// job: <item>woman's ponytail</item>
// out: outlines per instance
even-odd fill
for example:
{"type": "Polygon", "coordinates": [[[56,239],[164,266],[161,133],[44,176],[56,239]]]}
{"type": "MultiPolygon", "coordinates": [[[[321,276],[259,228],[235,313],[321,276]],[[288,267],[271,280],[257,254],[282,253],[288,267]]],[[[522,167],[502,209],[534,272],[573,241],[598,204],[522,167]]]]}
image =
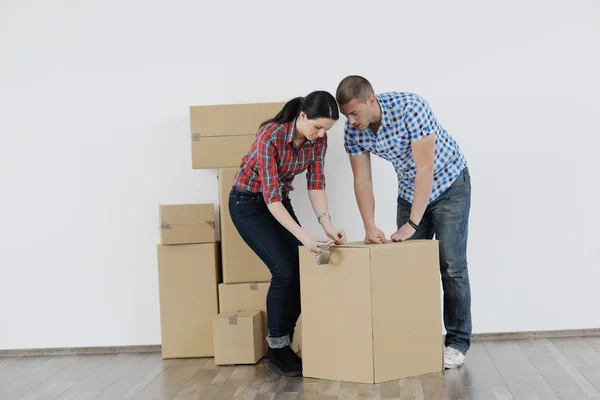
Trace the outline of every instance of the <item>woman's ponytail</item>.
{"type": "Polygon", "coordinates": [[[287,102],[277,115],[273,118],[266,121],[261,124],[261,126],[273,122],[282,124],[290,122],[294,120],[300,112],[302,103],[303,97],[297,97],[287,102]]]}
{"type": "Polygon", "coordinates": [[[268,123],[275,123],[284,124],[292,121],[303,111],[309,119],[327,118],[335,120],[339,119],[339,112],[337,103],[334,97],[329,93],[325,91],[313,91],[305,97],[297,97],[287,102],[281,110],[275,117],[264,122],[260,125],[262,126],[268,123]]]}

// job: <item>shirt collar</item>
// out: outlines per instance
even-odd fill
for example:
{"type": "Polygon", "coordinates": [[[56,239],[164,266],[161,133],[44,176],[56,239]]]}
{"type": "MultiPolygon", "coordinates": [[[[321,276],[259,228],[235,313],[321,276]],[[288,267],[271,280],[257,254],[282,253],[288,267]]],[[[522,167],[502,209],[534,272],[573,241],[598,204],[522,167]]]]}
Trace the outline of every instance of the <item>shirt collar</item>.
{"type": "Polygon", "coordinates": [[[388,103],[383,100],[383,96],[379,95],[376,95],[376,98],[381,109],[381,117],[380,126],[387,126],[387,124],[392,120],[389,117],[388,103]]]}

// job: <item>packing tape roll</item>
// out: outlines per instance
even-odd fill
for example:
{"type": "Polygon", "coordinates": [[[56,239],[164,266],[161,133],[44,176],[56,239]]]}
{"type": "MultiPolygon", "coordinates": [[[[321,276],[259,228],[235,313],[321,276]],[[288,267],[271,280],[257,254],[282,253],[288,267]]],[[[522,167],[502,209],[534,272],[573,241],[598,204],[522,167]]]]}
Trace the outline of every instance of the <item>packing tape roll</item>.
{"type": "Polygon", "coordinates": [[[330,253],[329,249],[322,249],[321,253],[315,256],[316,258],[316,263],[319,265],[325,265],[329,263],[330,257],[330,253]]]}

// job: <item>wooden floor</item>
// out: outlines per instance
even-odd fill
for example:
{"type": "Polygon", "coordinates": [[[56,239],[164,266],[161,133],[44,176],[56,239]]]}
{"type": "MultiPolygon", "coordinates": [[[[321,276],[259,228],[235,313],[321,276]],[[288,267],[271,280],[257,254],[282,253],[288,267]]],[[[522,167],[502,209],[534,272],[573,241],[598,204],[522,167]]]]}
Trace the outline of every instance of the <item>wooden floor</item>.
{"type": "Polygon", "coordinates": [[[58,399],[62,400],[157,399],[303,399],[499,399],[545,399],[600,399],[600,337],[570,338],[536,339],[474,342],[466,363],[462,368],[378,385],[366,385],[301,378],[284,378],[270,373],[264,360],[255,366],[215,367],[212,359],[174,360],[163,361],[158,353],[125,353],[113,355],[0,357],[0,400],[20,399],[25,400],[58,399]]]}

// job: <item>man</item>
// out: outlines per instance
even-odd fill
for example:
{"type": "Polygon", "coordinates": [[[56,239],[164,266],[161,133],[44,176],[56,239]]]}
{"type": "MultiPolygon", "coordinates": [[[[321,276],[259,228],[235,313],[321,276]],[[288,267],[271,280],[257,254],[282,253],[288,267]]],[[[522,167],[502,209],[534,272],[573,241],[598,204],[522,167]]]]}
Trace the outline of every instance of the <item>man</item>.
{"type": "Polygon", "coordinates": [[[446,368],[454,368],[463,364],[466,354],[470,347],[471,329],[471,296],[466,254],[471,192],[470,176],[465,158],[457,143],[440,125],[426,101],[416,94],[401,92],[390,92],[376,95],[369,81],[359,76],[348,76],[341,81],[337,89],[336,96],[341,111],[347,118],[344,137],[346,151],[349,155],[354,178],[354,188],[356,198],[365,229],[365,243],[375,244],[389,242],[384,233],[376,226],[374,219],[375,204],[372,185],[370,152],[394,164],[398,179],[397,218],[397,231],[390,236],[393,241],[403,241],[411,239],[432,239],[434,235],[440,242],[440,263],[442,283],[444,294],[444,324],[447,332],[445,340],[444,363],[446,368]]]}

